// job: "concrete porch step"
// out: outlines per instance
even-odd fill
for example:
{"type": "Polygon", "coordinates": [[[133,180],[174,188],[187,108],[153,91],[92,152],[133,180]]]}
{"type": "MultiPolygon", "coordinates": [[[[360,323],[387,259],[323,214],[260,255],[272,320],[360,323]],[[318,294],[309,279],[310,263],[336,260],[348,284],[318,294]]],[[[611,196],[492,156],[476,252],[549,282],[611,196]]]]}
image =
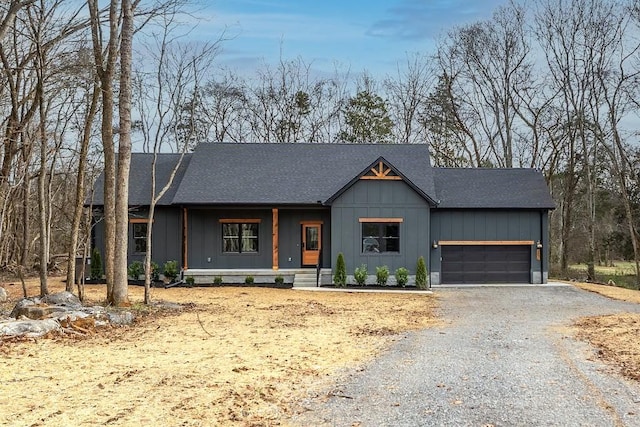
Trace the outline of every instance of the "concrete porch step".
{"type": "Polygon", "coordinates": [[[310,273],[304,272],[306,273],[299,273],[295,274],[293,284],[294,287],[316,287],[316,273],[310,273]]]}

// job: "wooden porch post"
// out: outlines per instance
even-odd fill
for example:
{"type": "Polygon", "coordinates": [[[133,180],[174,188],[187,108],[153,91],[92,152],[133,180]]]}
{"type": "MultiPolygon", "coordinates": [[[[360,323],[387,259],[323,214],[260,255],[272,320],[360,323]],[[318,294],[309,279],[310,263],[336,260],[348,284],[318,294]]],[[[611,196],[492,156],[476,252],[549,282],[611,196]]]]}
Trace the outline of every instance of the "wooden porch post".
{"type": "Polygon", "coordinates": [[[188,269],[188,211],[186,207],[183,210],[183,214],[182,247],[182,261],[183,269],[186,270],[188,269]]]}
{"type": "Polygon", "coordinates": [[[272,212],[272,252],[273,250],[272,259],[272,266],[273,270],[278,270],[279,266],[278,243],[278,209],[273,207],[272,212]]]}

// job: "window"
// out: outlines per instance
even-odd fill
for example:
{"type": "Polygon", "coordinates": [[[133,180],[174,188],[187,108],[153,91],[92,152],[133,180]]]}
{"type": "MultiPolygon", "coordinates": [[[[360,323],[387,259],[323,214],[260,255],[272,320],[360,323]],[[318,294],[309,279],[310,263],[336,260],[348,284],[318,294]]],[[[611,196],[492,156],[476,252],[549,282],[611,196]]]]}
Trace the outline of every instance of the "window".
{"type": "Polygon", "coordinates": [[[136,222],[132,224],[133,229],[133,233],[134,253],[146,253],[147,241],[147,230],[148,222],[136,222]]]}
{"type": "Polygon", "coordinates": [[[259,223],[222,223],[223,247],[223,253],[258,253],[258,237],[259,223]]]}
{"type": "Polygon", "coordinates": [[[362,249],[363,253],[379,253],[400,252],[400,227],[401,219],[394,219],[394,221],[382,222],[382,219],[376,219],[381,222],[373,222],[367,219],[361,219],[362,235],[362,249]]]}

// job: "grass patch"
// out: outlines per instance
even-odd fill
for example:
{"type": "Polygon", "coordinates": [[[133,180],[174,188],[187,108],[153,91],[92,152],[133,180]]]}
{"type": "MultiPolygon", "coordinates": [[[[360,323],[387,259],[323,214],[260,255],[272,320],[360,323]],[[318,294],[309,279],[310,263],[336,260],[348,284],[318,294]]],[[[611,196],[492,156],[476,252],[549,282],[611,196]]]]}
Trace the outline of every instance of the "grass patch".
{"type": "MultiPolygon", "coordinates": [[[[608,266],[596,265],[595,267],[596,275],[621,276],[631,276],[636,274],[635,262],[631,261],[616,261],[613,266],[608,266]]],[[[570,269],[586,273],[587,269],[587,264],[573,264],[569,266],[570,269]]]]}
{"type": "MultiPolygon", "coordinates": [[[[635,263],[628,261],[616,261],[613,266],[595,266],[595,283],[614,285],[618,287],[634,290],[639,289],[635,272],[635,263]]],[[[587,274],[587,264],[574,264],[569,266],[567,270],[563,272],[556,268],[552,268],[550,275],[555,278],[575,281],[586,282],[587,274]]]]}

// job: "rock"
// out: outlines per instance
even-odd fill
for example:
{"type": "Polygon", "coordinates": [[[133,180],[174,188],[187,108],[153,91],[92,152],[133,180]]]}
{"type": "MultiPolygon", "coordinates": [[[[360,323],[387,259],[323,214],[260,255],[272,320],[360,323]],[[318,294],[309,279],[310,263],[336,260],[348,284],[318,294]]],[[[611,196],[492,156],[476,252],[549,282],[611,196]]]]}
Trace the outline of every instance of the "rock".
{"type": "Polygon", "coordinates": [[[67,311],[67,307],[57,306],[45,306],[36,305],[32,306],[27,306],[19,309],[17,313],[16,318],[21,318],[23,317],[34,320],[38,320],[48,318],[54,313],[63,312],[67,311]]]}
{"type": "Polygon", "coordinates": [[[67,291],[63,291],[58,293],[50,294],[42,298],[42,302],[52,305],[64,306],[71,307],[81,307],[82,305],[81,301],[73,294],[67,291]]]}
{"type": "Polygon", "coordinates": [[[99,326],[116,325],[130,325],[134,319],[133,313],[125,311],[108,312],[104,307],[98,306],[88,307],[82,306],[79,300],[72,294],[67,292],[55,293],[41,299],[36,297],[22,299],[17,302],[11,313],[12,319],[0,320],[0,335],[36,337],[44,335],[53,329],[59,329],[63,326],[75,328],[80,330],[89,324],[89,332],[99,326]]]}
{"type": "Polygon", "coordinates": [[[109,315],[104,307],[98,306],[89,307],[70,308],[63,312],[55,313],[52,317],[57,319],[61,321],[66,320],[75,321],[79,319],[92,318],[99,322],[102,325],[106,325],[109,321],[109,315]]]}
{"type": "Polygon", "coordinates": [[[54,330],[60,330],[60,325],[56,319],[45,319],[43,320],[20,320],[16,321],[0,322],[0,335],[9,336],[15,336],[38,337],[42,336],[54,330]]]}
{"type": "Polygon", "coordinates": [[[120,312],[108,312],[109,323],[116,325],[129,325],[133,322],[134,318],[133,314],[131,312],[124,311],[120,312]]]}
{"type": "Polygon", "coordinates": [[[6,290],[2,287],[0,287],[0,303],[8,301],[7,300],[7,294],[6,290]]]}
{"type": "Polygon", "coordinates": [[[55,306],[43,305],[38,298],[28,299],[23,298],[17,302],[9,316],[17,319],[23,317],[35,320],[51,317],[52,313],[68,311],[68,309],[63,306],[55,306]]]}
{"type": "Polygon", "coordinates": [[[93,317],[92,315],[83,311],[73,310],[71,311],[57,312],[51,317],[61,321],[65,320],[70,321],[75,321],[79,319],[85,319],[83,318],[93,317]]]}
{"type": "Polygon", "coordinates": [[[28,299],[24,298],[17,302],[10,314],[10,317],[14,318],[18,318],[20,315],[21,311],[25,309],[27,307],[35,306],[36,304],[32,299],[28,299]]]}
{"type": "Polygon", "coordinates": [[[164,309],[175,310],[183,310],[184,308],[185,307],[181,304],[171,302],[161,301],[160,301],[155,304],[156,307],[164,309]]]}

